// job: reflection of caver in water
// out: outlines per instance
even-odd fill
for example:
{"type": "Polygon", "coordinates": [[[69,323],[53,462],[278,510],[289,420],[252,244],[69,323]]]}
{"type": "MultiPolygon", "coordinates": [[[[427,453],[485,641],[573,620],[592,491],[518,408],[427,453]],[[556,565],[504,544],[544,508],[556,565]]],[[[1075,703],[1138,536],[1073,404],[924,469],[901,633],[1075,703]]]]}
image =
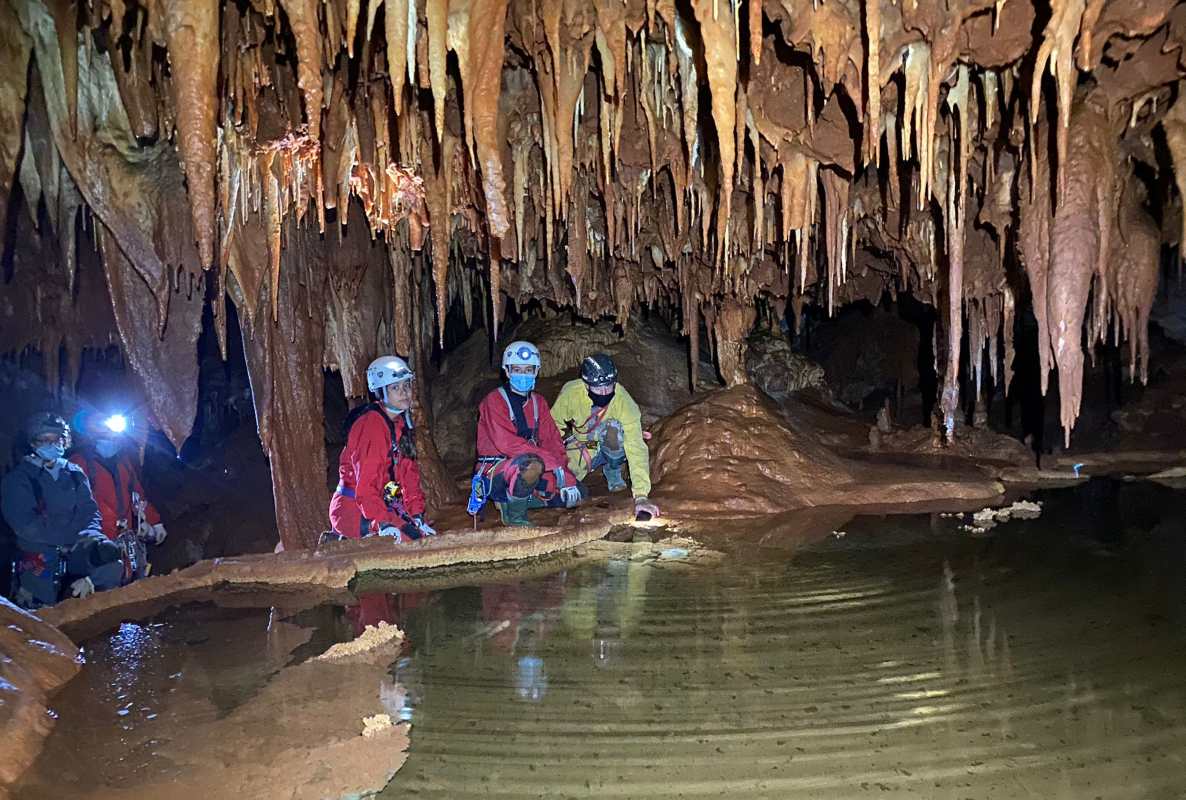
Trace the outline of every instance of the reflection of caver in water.
{"type": "Polygon", "coordinates": [[[101,533],[100,515],[84,471],[63,457],[70,442],[70,428],[63,419],[51,414],[37,414],[25,426],[29,453],[5,477],[1,488],[3,517],[15,533],[20,554],[16,579],[16,600],[23,605],[33,607],[56,603],[66,586],[77,597],[118,586],[123,573],[120,548],[101,533]]]}
{"type": "Polygon", "coordinates": [[[647,498],[650,491],[649,453],[642,428],[640,409],[627,390],[617,383],[617,370],[611,356],[601,353],[586,357],[581,363],[581,380],[571,381],[563,387],[555,403],[554,416],[564,437],[569,468],[580,481],[587,475],[600,469],[605,476],[609,491],[614,492],[627,488],[622,473],[623,466],[629,466],[631,488],[634,494],[636,515],[640,520],[659,516],[659,509],[647,498]]]}
{"type": "Polygon", "coordinates": [[[539,349],[529,342],[518,341],[510,344],[504,352],[502,363],[508,382],[487,395],[480,404],[477,437],[478,464],[471,486],[469,513],[475,516],[488,498],[496,503],[505,525],[530,526],[527,510],[546,507],[576,507],[588,493],[568,468],[564,445],[546,400],[533,390],[541,363],[539,349]]]}

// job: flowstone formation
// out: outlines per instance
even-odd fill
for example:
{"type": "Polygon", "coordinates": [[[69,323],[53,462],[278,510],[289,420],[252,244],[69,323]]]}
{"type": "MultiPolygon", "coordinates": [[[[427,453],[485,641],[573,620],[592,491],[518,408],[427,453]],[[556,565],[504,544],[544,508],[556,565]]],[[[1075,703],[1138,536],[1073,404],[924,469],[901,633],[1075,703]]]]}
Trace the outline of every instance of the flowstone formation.
{"type": "MultiPolygon", "coordinates": [[[[271,461],[280,531],[287,547],[308,546],[323,518],[322,368],[340,371],[349,397],[365,395],[364,365],[379,350],[410,354],[422,374],[452,306],[496,335],[507,306],[537,300],[626,324],[640,305],[662,310],[698,354],[704,337],[727,384],[747,381],[742,345],[758,318],[907,291],[940,309],[943,346],[936,353],[943,427],[955,436],[963,362],[977,393],[1007,387],[1013,371],[1013,318],[1029,303],[1038,321],[1043,380],[1056,371],[1067,438],[1079,411],[1085,349],[1110,336],[1127,338],[1142,379],[1159,244],[1181,238],[1140,199],[1178,195],[1151,187],[1186,186],[1186,110],[1179,98],[1186,6],[1170,0],[907,0],[624,0],[244,0],[5,0],[0,3],[0,208],[9,218],[2,339],[5,349],[49,352],[54,387],[71,387],[81,352],[104,335],[78,307],[109,305],[128,362],[142,381],[155,424],[180,444],[194,424],[197,368],[192,355],[207,302],[225,350],[228,296],[243,328],[260,437],[271,461]],[[80,292],[88,262],[105,277],[80,292]]],[[[427,435],[421,445],[430,502],[440,505],[456,493],[427,435]]],[[[416,425],[431,429],[423,384],[416,425]]]]}

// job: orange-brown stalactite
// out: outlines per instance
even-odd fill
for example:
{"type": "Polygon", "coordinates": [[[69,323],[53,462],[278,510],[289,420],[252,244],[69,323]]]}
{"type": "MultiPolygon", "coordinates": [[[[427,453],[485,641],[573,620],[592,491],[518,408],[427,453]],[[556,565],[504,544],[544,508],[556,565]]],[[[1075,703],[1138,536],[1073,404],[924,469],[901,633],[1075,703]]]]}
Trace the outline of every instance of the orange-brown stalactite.
{"type": "MultiPolygon", "coordinates": [[[[471,13],[469,60],[470,73],[466,85],[467,135],[473,136],[486,204],[487,222],[492,236],[501,240],[510,228],[510,214],[506,200],[506,184],[503,172],[501,143],[498,139],[500,98],[503,60],[505,52],[504,35],[508,0],[473,0],[471,13]]],[[[497,270],[492,259],[492,274],[497,270]]]]}
{"type": "Polygon", "coordinates": [[[405,74],[415,66],[414,48],[409,46],[410,35],[415,36],[415,3],[411,0],[385,0],[384,15],[384,26],[386,38],[386,54],[388,70],[388,77],[391,83],[395,114],[402,114],[403,108],[405,74]],[[409,6],[412,12],[409,16],[409,6]]]}
{"type": "Polygon", "coordinates": [[[309,135],[315,140],[320,140],[321,111],[323,95],[322,72],[323,53],[322,36],[319,20],[320,3],[316,0],[279,0],[280,6],[285,13],[296,44],[298,86],[303,94],[309,135]]]}
{"type": "Polygon", "coordinates": [[[451,172],[454,161],[454,151],[458,143],[450,134],[443,139],[440,152],[440,164],[426,184],[425,200],[427,209],[431,250],[432,275],[434,284],[438,323],[438,335],[443,343],[445,317],[447,310],[447,284],[450,254],[449,248],[452,226],[451,172]]]}
{"type": "Polygon", "coordinates": [[[871,160],[875,165],[879,164],[880,154],[881,79],[880,54],[880,45],[882,37],[880,6],[880,0],[864,0],[867,53],[865,72],[867,95],[867,109],[864,122],[865,134],[863,163],[868,164],[871,160]]]}
{"type": "Polygon", "coordinates": [[[736,155],[735,136],[735,114],[736,102],[735,95],[738,90],[737,62],[738,58],[733,16],[727,7],[723,13],[714,13],[718,10],[716,0],[693,0],[693,6],[703,42],[708,82],[711,96],[712,114],[717,133],[721,177],[718,194],[717,223],[717,258],[723,263],[728,251],[729,222],[736,155]]]}
{"type": "Polygon", "coordinates": [[[201,262],[207,269],[213,264],[214,254],[216,199],[215,193],[217,85],[220,57],[219,36],[219,0],[165,0],[165,24],[177,113],[178,145],[187,180],[187,187],[201,262]]]}
{"type": "Polygon", "coordinates": [[[762,48],[762,0],[748,0],[747,6],[748,18],[748,32],[750,48],[750,56],[752,64],[756,67],[760,65],[762,48]]]}
{"type": "Polygon", "coordinates": [[[448,81],[447,69],[449,0],[425,0],[427,26],[428,68],[434,115],[434,131],[438,142],[442,141],[445,131],[445,110],[448,81]]]}

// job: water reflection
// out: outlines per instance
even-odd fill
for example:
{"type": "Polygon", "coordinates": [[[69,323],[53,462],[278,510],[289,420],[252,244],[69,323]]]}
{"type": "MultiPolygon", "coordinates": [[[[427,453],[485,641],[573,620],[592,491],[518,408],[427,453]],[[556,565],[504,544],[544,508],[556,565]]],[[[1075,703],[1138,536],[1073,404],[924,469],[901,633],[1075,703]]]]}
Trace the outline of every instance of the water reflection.
{"type": "Polygon", "coordinates": [[[1162,494],[1155,503],[1137,492],[1093,488],[1094,500],[1071,496],[1048,504],[1044,519],[1003,525],[989,537],[972,539],[940,515],[857,519],[843,538],[826,537],[781,558],[734,559],[713,570],[674,572],[655,557],[624,558],[538,583],[485,588],[466,601],[463,589],[444,602],[454,625],[477,633],[435,639],[430,653],[412,646],[428,677],[411,758],[383,796],[630,796],[845,797],[849,796],[1047,798],[1182,796],[1186,783],[1176,755],[1186,749],[1186,637],[1171,623],[1182,612],[1182,586],[1167,581],[1185,565],[1181,523],[1167,524],[1184,495],[1162,494]],[[1092,515],[1091,503],[1140,503],[1148,519],[1117,534],[1115,513],[1092,515]]]}

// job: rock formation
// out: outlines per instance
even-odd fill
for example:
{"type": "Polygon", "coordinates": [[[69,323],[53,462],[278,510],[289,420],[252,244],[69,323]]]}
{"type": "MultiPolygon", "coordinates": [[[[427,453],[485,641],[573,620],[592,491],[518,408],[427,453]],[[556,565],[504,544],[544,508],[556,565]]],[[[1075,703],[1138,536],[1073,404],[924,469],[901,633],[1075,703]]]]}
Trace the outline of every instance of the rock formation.
{"type": "MultiPolygon", "coordinates": [[[[1145,336],[1160,243],[1136,198],[1143,180],[1186,185],[1186,118],[1179,98],[1186,6],[1173,0],[952,0],[728,0],[592,2],[588,0],[252,0],[235,4],[221,0],[5,0],[0,3],[0,209],[8,218],[0,339],[6,352],[34,346],[47,354],[52,386],[70,388],[81,352],[111,329],[90,324],[92,305],[109,308],[126,358],[143,384],[154,423],[177,444],[191,431],[196,407],[194,348],[208,302],[224,349],[228,297],[243,328],[261,439],[270,459],[281,535],[290,547],[307,545],[324,515],[321,370],[340,370],[348,395],[363,395],[363,366],[377,351],[395,349],[424,366],[454,301],[495,332],[507,306],[537,300],[626,324],[640,305],[662,310],[699,353],[702,324],[727,384],[747,381],[740,345],[761,313],[909,292],[939,308],[948,348],[939,357],[942,415],[953,436],[963,362],[1007,385],[1011,375],[1013,317],[1028,291],[1039,324],[1043,375],[1056,370],[1067,437],[1079,412],[1084,349],[1109,334],[1127,338],[1144,377],[1145,336]],[[1115,241],[1137,244],[1112,258],[1115,241]],[[965,328],[972,359],[960,353],[965,328]]],[[[425,441],[430,499],[442,504],[456,492],[425,441]]]]}

